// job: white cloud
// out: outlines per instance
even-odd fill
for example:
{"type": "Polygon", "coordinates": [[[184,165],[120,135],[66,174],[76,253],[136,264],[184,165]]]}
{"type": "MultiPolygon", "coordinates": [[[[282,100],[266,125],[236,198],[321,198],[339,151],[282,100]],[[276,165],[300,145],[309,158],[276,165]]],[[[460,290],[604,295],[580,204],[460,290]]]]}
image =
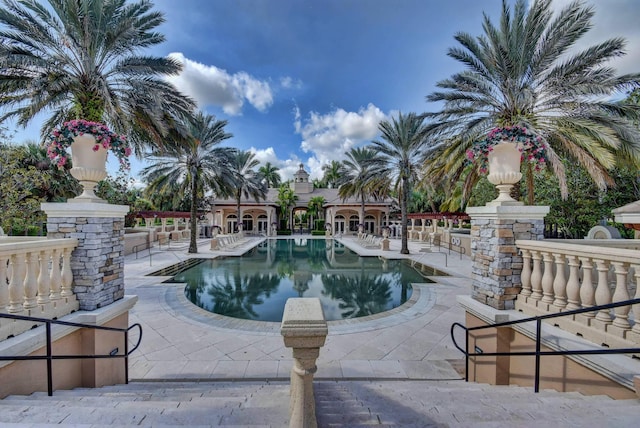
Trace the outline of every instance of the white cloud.
{"type": "Polygon", "coordinates": [[[256,158],[260,161],[261,166],[268,162],[279,168],[280,175],[283,182],[294,178],[294,174],[298,171],[301,160],[293,154],[289,159],[283,160],[279,159],[273,147],[269,147],[265,149],[257,149],[252,146],[249,150],[254,153],[256,158]]]}
{"type": "Polygon", "coordinates": [[[202,64],[187,58],[181,53],[170,53],[170,57],[182,63],[183,69],[179,75],[166,78],[181,91],[195,100],[201,108],[207,106],[221,106],[224,112],[230,115],[241,115],[243,104],[247,102],[263,113],[273,104],[273,93],[268,82],[259,80],[242,71],[231,75],[225,70],[209,65],[202,64]]]}
{"type": "Polygon", "coordinates": [[[302,81],[298,79],[299,80],[294,80],[291,76],[280,77],[280,86],[286,89],[301,89],[302,87],[302,81]]]}
{"type": "Polygon", "coordinates": [[[378,124],[387,117],[379,108],[372,104],[368,104],[367,108],[361,108],[356,112],[348,112],[343,109],[338,109],[323,115],[316,112],[310,112],[308,118],[303,119],[297,106],[294,110],[294,131],[302,136],[301,149],[305,152],[313,154],[306,164],[311,168],[310,175],[314,178],[322,177],[321,166],[333,160],[343,160],[345,152],[361,143],[375,138],[379,134],[378,124]]]}

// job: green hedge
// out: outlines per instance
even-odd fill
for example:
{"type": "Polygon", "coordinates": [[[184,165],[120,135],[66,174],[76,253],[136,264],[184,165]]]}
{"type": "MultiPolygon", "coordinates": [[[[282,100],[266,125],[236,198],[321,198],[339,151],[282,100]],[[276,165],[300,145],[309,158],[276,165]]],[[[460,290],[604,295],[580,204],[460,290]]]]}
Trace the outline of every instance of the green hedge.
{"type": "Polygon", "coordinates": [[[292,231],[290,230],[278,230],[277,233],[277,235],[292,235],[292,231]]]}
{"type": "Polygon", "coordinates": [[[323,230],[313,230],[312,232],[311,230],[311,235],[314,236],[323,236],[325,235],[325,231],[323,230]]]}

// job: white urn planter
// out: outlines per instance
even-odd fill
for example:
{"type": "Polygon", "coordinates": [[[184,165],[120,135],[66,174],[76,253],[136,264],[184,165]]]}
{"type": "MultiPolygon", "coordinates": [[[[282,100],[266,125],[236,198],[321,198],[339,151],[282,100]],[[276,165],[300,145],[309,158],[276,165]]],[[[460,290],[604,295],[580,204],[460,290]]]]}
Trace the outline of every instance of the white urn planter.
{"type": "Polygon", "coordinates": [[[94,189],[98,182],[106,178],[107,174],[106,169],[107,149],[96,143],[95,136],[88,134],[75,136],[71,145],[72,159],[72,167],[70,171],[71,175],[79,181],[83,189],[82,194],[75,198],[69,200],[69,202],[91,202],[106,203],[106,201],[96,196],[94,192],[94,189]],[[98,150],[94,150],[97,144],[98,150]]]}
{"type": "Polygon", "coordinates": [[[486,205],[490,206],[503,205],[522,205],[523,203],[515,200],[510,194],[513,185],[519,181],[522,177],[520,170],[521,154],[517,144],[510,142],[503,141],[495,145],[492,150],[488,155],[488,167],[489,173],[487,176],[488,181],[496,186],[499,192],[498,197],[486,205]]]}

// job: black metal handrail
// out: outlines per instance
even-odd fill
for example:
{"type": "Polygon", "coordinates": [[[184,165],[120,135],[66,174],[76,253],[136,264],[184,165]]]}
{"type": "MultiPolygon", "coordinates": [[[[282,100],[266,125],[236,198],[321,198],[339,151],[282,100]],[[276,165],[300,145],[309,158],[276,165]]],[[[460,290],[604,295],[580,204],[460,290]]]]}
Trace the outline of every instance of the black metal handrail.
{"type": "MultiPolygon", "coordinates": [[[[469,365],[469,357],[484,356],[535,356],[535,366],[534,389],[536,393],[539,392],[540,374],[540,357],[554,355],[584,355],[607,354],[623,354],[640,353],[640,347],[632,348],[601,349],[579,350],[549,351],[541,351],[541,328],[543,320],[602,310],[610,309],[618,307],[640,304],[640,298],[585,308],[509,321],[488,325],[473,327],[469,328],[457,322],[452,324],[450,332],[454,346],[465,355],[465,380],[468,381],[469,365]],[[488,353],[480,352],[469,353],[469,332],[492,328],[503,327],[536,321],[535,351],[501,352],[488,353]],[[465,330],[465,348],[463,349],[459,346],[455,338],[454,331],[457,326],[465,330]]],[[[640,322],[640,320],[635,320],[635,322],[640,322]]]]}
{"type": "Polygon", "coordinates": [[[0,361],[14,361],[47,360],[47,388],[48,396],[52,396],[53,390],[52,360],[81,359],[103,359],[120,358],[124,359],[125,369],[125,383],[128,383],[128,357],[139,347],[142,337],[142,327],[138,322],[126,328],[121,328],[100,326],[89,324],[34,317],[4,313],[0,313],[0,318],[28,321],[45,324],[46,338],[46,355],[36,355],[0,356],[0,361]],[[124,354],[119,354],[115,353],[91,355],[53,355],[52,348],[51,324],[118,332],[124,333],[124,354]],[[130,330],[137,327],[139,334],[138,340],[133,349],[129,350],[129,346],[128,339],[130,330]]]}

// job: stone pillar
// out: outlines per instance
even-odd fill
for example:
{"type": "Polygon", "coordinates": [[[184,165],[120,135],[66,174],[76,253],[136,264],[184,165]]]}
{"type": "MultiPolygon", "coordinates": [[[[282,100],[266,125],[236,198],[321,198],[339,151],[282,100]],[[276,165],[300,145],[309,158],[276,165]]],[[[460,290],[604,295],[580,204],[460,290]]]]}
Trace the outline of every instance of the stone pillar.
{"type": "Polygon", "coordinates": [[[522,270],[523,262],[515,244],[515,240],[543,240],[544,228],[544,218],[549,211],[549,206],[494,205],[481,207],[470,207],[465,211],[471,216],[471,244],[472,272],[472,298],[497,309],[514,309],[514,301],[521,288],[520,274],[522,270]]]}
{"type": "Polygon", "coordinates": [[[291,371],[290,402],[290,428],[317,428],[317,423],[315,412],[315,402],[313,390],[313,376],[317,370],[316,363],[320,348],[324,345],[328,330],[319,298],[291,298],[286,301],[281,328],[281,333],[286,347],[293,348],[293,366],[291,371]]]}
{"type": "Polygon", "coordinates": [[[77,248],[72,252],[70,265],[73,275],[73,290],[77,297],[81,310],[91,311],[108,305],[124,297],[124,216],[129,210],[128,206],[99,203],[42,203],[41,208],[47,215],[48,238],[76,238],[79,242],[77,248]]]}

